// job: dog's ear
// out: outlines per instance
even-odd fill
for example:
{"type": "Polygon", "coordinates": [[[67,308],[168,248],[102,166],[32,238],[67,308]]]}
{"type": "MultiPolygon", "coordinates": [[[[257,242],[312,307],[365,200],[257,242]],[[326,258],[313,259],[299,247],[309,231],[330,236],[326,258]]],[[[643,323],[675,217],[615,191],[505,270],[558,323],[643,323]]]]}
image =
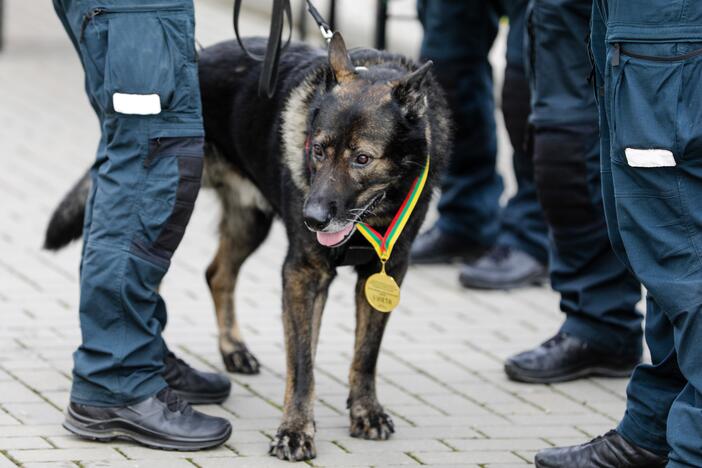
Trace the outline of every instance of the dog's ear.
{"type": "Polygon", "coordinates": [[[424,95],[422,92],[422,87],[426,79],[428,72],[433,65],[433,61],[427,61],[421,67],[399,79],[393,80],[389,83],[393,90],[392,92],[393,96],[401,105],[407,114],[421,114],[425,108],[424,95]]]}
{"type": "Polygon", "coordinates": [[[340,33],[336,32],[335,31],[329,44],[328,52],[329,56],[329,61],[336,83],[343,84],[352,80],[355,75],[355,70],[343,39],[340,33]]]}
{"type": "Polygon", "coordinates": [[[412,72],[397,80],[394,80],[391,84],[397,87],[401,87],[419,89],[423,83],[426,77],[428,72],[434,64],[430,59],[421,66],[412,72]]]}

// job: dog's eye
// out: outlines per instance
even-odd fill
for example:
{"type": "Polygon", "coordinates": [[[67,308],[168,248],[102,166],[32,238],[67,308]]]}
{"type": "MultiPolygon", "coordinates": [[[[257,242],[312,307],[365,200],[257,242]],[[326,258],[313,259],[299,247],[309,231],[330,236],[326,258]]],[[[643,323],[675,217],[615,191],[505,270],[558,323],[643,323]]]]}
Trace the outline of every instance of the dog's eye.
{"type": "Polygon", "coordinates": [[[363,166],[367,165],[370,161],[371,160],[370,156],[369,156],[365,154],[358,154],[355,159],[355,163],[358,165],[363,166]]]}
{"type": "Polygon", "coordinates": [[[324,152],[322,147],[318,144],[314,144],[313,147],[313,153],[315,157],[315,158],[320,159],[320,160],[324,158],[324,152]]]}

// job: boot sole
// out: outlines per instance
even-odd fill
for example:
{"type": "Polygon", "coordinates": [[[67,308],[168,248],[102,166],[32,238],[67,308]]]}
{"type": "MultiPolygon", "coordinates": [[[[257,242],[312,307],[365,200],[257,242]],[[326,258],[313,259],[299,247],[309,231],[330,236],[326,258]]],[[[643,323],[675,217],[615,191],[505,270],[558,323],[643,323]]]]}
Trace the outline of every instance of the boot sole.
{"type": "Polygon", "coordinates": [[[81,438],[99,442],[110,442],[118,439],[132,441],[144,446],[155,449],[174,451],[196,451],[213,448],[221,445],[228,440],[232,432],[230,425],[226,432],[220,436],[209,439],[192,440],[176,439],[154,433],[138,426],[131,422],[122,419],[100,420],[93,420],[74,413],[69,407],[63,427],[70,432],[81,438]]]}
{"type": "Polygon", "coordinates": [[[217,404],[221,404],[229,397],[230,393],[230,389],[226,389],[228,390],[219,394],[210,394],[194,393],[176,390],[172,390],[179,396],[186,401],[192,405],[217,404]]]}
{"type": "Polygon", "coordinates": [[[544,376],[531,375],[525,374],[518,370],[514,370],[512,367],[505,365],[504,370],[510,380],[525,383],[545,384],[554,383],[566,382],[588,377],[625,378],[630,376],[636,366],[635,365],[630,367],[617,369],[598,366],[593,366],[584,368],[561,374],[544,376]]]}

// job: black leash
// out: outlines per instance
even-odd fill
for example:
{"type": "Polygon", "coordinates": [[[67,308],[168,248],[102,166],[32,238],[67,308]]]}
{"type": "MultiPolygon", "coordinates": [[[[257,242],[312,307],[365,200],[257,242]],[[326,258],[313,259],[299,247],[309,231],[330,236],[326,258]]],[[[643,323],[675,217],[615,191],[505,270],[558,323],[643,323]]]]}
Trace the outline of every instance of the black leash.
{"type": "MultiPolygon", "coordinates": [[[[259,82],[258,91],[259,96],[266,95],[269,99],[273,96],[277,83],[279,62],[281,53],[290,45],[293,27],[290,0],[274,0],[273,5],[269,37],[265,55],[254,54],[244,46],[239,29],[239,19],[242,0],[234,0],[233,24],[236,37],[238,43],[247,56],[254,60],[264,62],[259,82]],[[284,26],[287,19],[288,37],[284,46],[282,46],[282,38],[284,26]]],[[[329,25],[310,0],[306,0],[309,12],[319,27],[323,37],[328,43],[331,39],[333,32],[329,25]]]]}

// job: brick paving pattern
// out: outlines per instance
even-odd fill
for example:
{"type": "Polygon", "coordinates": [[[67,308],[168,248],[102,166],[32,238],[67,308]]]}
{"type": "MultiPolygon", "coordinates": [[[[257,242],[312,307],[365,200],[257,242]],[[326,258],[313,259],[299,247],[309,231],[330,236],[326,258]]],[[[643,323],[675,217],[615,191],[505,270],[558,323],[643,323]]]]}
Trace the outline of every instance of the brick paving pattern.
{"type": "MultiPolygon", "coordinates": [[[[60,427],[70,387],[71,353],[80,341],[77,316],[79,244],[54,255],[40,250],[45,224],[58,199],[92,161],[98,129],[84,94],[79,62],[53,13],[50,0],[8,0],[6,51],[0,55],[0,350],[0,467],[184,467],[196,465],[204,468],[289,466],[265,454],[280,417],[284,380],[284,361],[279,272],[286,244],[282,226],[276,225],[269,240],[245,265],[238,288],[239,315],[247,343],[264,366],[259,376],[230,375],[233,385],[232,397],[221,406],[203,407],[206,412],[230,418],[236,430],[228,443],[213,451],[190,453],[152,451],[129,443],[98,444],[80,441],[60,427]]],[[[504,357],[543,341],[561,324],[557,296],[545,287],[498,293],[464,291],[458,286],[456,267],[413,268],[403,288],[403,303],[393,314],[379,362],[379,397],[396,421],[397,433],[386,443],[349,438],[345,405],[354,323],[351,271],[343,270],[333,285],[324,319],[317,359],[317,458],[308,464],[333,467],[413,465],[509,468],[530,464],[535,452],[542,447],[581,442],[614,426],[623,411],[626,380],[595,379],[549,386],[520,385],[506,380],[501,368],[504,357]]],[[[203,273],[216,248],[217,205],[212,193],[203,190],[187,234],[161,290],[170,308],[167,342],[196,367],[223,371],[217,348],[214,313],[203,273]]],[[[230,36],[229,5],[211,0],[198,0],[199,39],[204,45],[230,36]]],[[[249,18],[246,32],[266,32],[266,22],[249,18]]]]}

